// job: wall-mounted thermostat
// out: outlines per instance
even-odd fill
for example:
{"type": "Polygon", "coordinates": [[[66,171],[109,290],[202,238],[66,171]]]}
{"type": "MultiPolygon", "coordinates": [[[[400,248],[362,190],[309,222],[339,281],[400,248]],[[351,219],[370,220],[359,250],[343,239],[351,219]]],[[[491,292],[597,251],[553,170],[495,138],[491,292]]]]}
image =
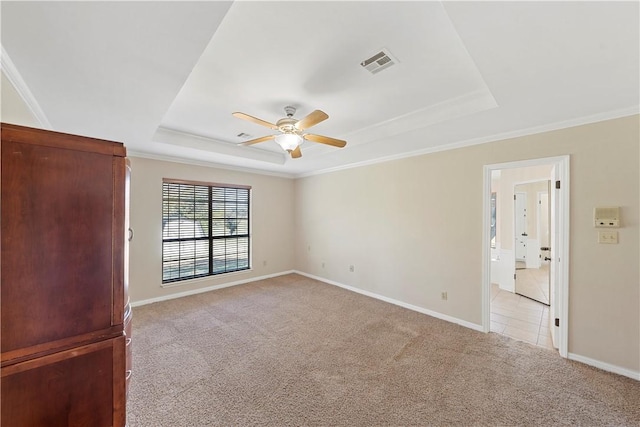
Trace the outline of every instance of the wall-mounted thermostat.
{"type": "Polygon", "coordinates": [[[620,220],[619,207],[595,207],[594,210],[594,226],[598,228],[616,228],[620,226],[620,220]]]}

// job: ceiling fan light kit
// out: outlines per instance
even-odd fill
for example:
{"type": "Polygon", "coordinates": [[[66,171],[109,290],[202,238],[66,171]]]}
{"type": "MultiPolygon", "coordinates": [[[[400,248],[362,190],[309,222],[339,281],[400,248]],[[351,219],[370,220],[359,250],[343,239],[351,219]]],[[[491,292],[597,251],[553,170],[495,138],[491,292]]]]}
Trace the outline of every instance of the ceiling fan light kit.
{"type": "Polygon", "coordinates": [[[284,109],[287,117],[280,119],[274,124],[241,112],[235,112],[231,114],[235,117],[239,118],[282,132],[279,134],[266,136],[243,142],[239,145],[251,145],[273,139],[281,148],[289,153],[292,158],[298,158],[302,156],[300,146],[304,140],[320,143],[340,148],[346,147],[346,141],[319,135],[303,133],[303,131],[329,118],[329,116],[321,110],[316,110],[299,120],[292,118],[296,111],[295,107],[288,106],[284,109]]]}
{"type": "Polygon", "coordinates": [[[303,139],[301,136],[294,133],[286,133],[275,136],[275,142],[282,147],[285,151],[290,152],[300,145],[303,139]]]}

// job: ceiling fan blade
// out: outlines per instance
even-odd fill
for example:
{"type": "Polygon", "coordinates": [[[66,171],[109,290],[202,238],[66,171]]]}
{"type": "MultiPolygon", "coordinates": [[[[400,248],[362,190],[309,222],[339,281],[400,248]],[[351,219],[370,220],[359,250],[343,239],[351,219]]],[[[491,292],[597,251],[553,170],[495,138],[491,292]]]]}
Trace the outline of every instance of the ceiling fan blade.
{"type": "Polygon", "coordinates": [[[343,148],[347,143],[346,141],[328,137],[320,135],[310,134],[303,134],[303,138],[311,141],[324,144],[329,145],[340,148],[343,148]]]}
{"type": "Polygon", "coordinates": [[[266,136],[246,141],[239,144],[237,145],[244,146],[252,145],[254,144],[263,142],[274,139],[277,135],[268,135],[270,136],[266,136]]]}
{"type": "Polygon", "coordinates": [[[231,114],[235,117],[250,121],[257,124],[267,127],[274,130],[277,130],[278,128],[276,125],[258,118],[249,115],[241,112],[235,112],[231,114]]]}
{"type": "Polygon", "coordinates": [[[320,110],[316,110],[311,113],[305,117],[296,122],[295,127],[300,130],[304,130],[309,128],[329,118],[327,114],[320,110]]]}
{"type": "Polygon", "coordinates": [[[290,152],[292,158],[300,158],[302,155],[301,151],[300,146],[297,146],[295,149],[290,152]]]}

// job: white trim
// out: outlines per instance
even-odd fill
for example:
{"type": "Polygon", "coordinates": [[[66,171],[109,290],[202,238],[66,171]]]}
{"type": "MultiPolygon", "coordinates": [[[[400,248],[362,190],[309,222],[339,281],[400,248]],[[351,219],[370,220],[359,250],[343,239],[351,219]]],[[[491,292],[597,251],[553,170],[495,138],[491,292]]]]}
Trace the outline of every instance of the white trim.
{"type": "Polygon", "coordinates": [[[283,150],[276,152],[268,150],[259,149],[255,147],[243,147],[237,144],[222,141],[217,139],[164,127],[158,127],[155,132],[152,138],[152,142],[209,152],[214,154],[223,156],[242,157],[250,161],[256,161],[274,164],[280,166],[284,165],[287,159],[283,150]]]}
{"type": "Polygon", "coordinates": [[[135,157],[153,160],[172,162],[176,163],[199,166],[247,173],[259,175],[263,175],[291,179],[295,178],[294,174],[289,174],[237,166],[223,164],[206,161],[176,157],[172,156],[155,154],[133,150],[127,149],[127,157],[135,157]]]}
{"type": "Polygon", "coordinates": [[[331,280],[300,271],[294,269],[293,273],[297,274],[319,281],[345,289],[353,292],[373,298],[424,314],[469,328],[481,332],[488,332],[488,329],[486,330],[480,325],[463,320],[444,314],[387,297],[375,293],[350,286],[331,280]]]}
{"type": "Polygon", "coordinates": [[[630,378],[635,380],[640,381],[640,371],[635,371],[625,368],[620,367],[615,365],[593,359],[573,353],[568,353],[568,359],[572,360],[592,366],[600,369],[630,378]]]}
{"type": "MultiPolygon", "coordinates": [[[[569,159],[569,155],[564,155],[562,156],[545,157],[543,158],[527,159],[515,161],[485,165],[485,168],[496,169],[504,169],[521,168],[528,167],[549,165],[559,163],[569,159]]],[[[522,183],[541,181],[538,179],[528,181],[522,181],[522,183]]]]}
{"type": "MultiPolygon", "coordinates": [[[[490,332],[491,269],[491,243],[490,239],[491,217],[491,200],[492,188],[491,172],[488,173],[485,165],[484,175],[489,174],[489,179],[483,179],[483,195],[489,194],[488,198],[483,196],[482,199],[483,224],[488,224],[482,227],[482,242],[488,242],[488,244],[482,246],[481,251],[483,266],[488,266],[488,268],[483,268],[481,272],[481,283],[483,284],[481,291],[481,331],[486,333],[490,332]],[[484,215],[488,212],[486,218],[484,215]],[[487,304],[484,303],[486,300],[487,304]],[[488,284],[488,286],[483,285],[488,284]]],[[[498,250],[498,262],[501,263],[501,249],[498,249],[498,244],[495,245],[498,250]]],[[[503,273],[500,268],[499,283],[500,287],[503,273]]],[[[496,218],[498,217],[497,206],[496,204],[496,218]]],[[[497,235],[497,227],[496,229],[496,237],[497,235]]],[[[496,221],[496,227],[498,226],[496,221]]]]}
{"type": "Polygon", "coordinates": [[[570,227],[571,223],[570,218],[570,196],[569,191],[570,187],[569,156],[566,156],[565,161],[560,163],[560,170],[556,172],[558,177],[561,182],[561,187],[560,191],[561,195],[561,220],[564,225],[564,232],[560,237],[562,241],[562,246],[560,255],[565,262],[559,264],[562,269],[561,272],[560,292],[561,296],[562,309],[560,322],[561,322],[560,330],[562,330],[560,348],[560,354],[564,357],[568,357],[568,348],[569,290],[569,265],[570,227]]]}
{"type": "Polygon", "coordinates": [[[552,131],[559,130],[635,115],[640,113],[640,106],[633,106],[625,108],[578,118],[561,121],[539,126],[512,131],[499,133],[461,141],[449,144],[412,151],[349,164],[341,166],[303,173],[295,174],[295,178],[302,178],[381,163],[410,157],[462,148],[486,143],[493,142],[552,131]]]}
{"type": "Polygon", "coordinates": [[[158,302],[165,301],[198,294],[220,289],[252,282],[271,278],[293,273],[293,270],[281,272],[257,277],[255,277],[211,286],[182,292],[178,293],[174,293],[144,300],[131,302],[131,307],[136,307],[158,302]]]}
{"type": "MultiPolygon", "coordinates": [[[[212,275],[200,277],[186,279],[164,283],[161,284],[160,287],[165,288],[170,288],[187,286],[197,284],[203,282],[208,282],[217,277],[212,275]]],[[[254,272],[254,268],[250,268],[241,270],[221,273],[226,278],[230,278],[234,276],[243,275],[245,276],[254,272]]],[[[250,265],[252,265],[252,260],[250,260],[250,265]]]]}
{"type": "Polygon", "coordinates": [[[389,138],[405,134],[409,132],[427,128],[428,126],[481,112],[498,107],[496,100],[485,84],[481,89],[439,102],[381,122],[341,135],[346,139],[361,142],[371,142],[385,138],[389,138]]]}
{"type": "MultiPolygon", "coordinates": [[[[557,268],[558,272],[558,279],[556,285],[558,289],[558,301],[560,326],[558,333],[558,350],[560,355],[566,358],[568,354],[569,269],[568,265],[569,259],[569,229],[570,225],[569,208],[569,190],[570,186],[569,177],[569,155],[544,158],[532,159],[487,165],[483,169],[483,210],[482,214],[483,224],[489,224],[491,212],[488,202],[491,196],[491,171],[499,169],[522,168],[531,166],[554,165],[554,179],[562,181],[558,196],[559,206],[559,216],[557,220],[562,230],[555,254],[558,258],[557,268]]],[[[487,251],[490,246],[487,230],[488,225],[483,227],[482,255],[483,259],[482,270],[482,314],[483,330],[490,327],[490,275],[491,261],[487,251]]]]}
{"type": "Polygon", "coordinates": [[[23,79],[9,56],[2,45],[0,46],[1,50],[0,65],[3,72],[16,91],[40,126],[44,129],[52,130],[53,128],[41,107],[23,79]]]}
{"type": "MultiPolygon", "coordinates": [[[[300,173],[289,173],[275,172],[259,169],[227,165],[213,162],[189,159],[130,150],[127,152],[131,156],[171,162],[230,170],[291,179],[296,179],[319,175],[392,161],[412,157],[493,142],[551,131],[558,130],[640,114],[640,106],[634,106],[593,115],[514,131],[500,133],[482,137],[461,141],[455,143],[422,149],[353,163],[346,165],[300,173]]],[[[532,162],[531,166],[538,165],[532,162]]]]}

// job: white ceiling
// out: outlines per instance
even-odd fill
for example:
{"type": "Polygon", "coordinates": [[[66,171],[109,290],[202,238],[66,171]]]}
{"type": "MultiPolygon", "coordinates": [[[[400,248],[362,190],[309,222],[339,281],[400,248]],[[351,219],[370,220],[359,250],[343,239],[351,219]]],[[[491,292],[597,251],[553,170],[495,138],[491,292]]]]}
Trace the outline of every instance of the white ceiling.
{"type": "Polygon", "coordinates": [[[22,82],[28,95],[54,130],[125,142],[131,154],[253,169],[296,177],[352,165],[466,145],[637,113],[640,102],[639,2],[443,2],[429,1],[289,2],[1,2],[3,67],[12,82],[22,82]],[[331,117],[312,128],[312,132],[349,141],[343,150],[305,141],[301,159],[291,159],[272,141],[247,147],[239,146],[241,132],[257,137],[271,134],[270,129],[232,117],[231,113],[238,110],[274,123],[283,116],[286,104],[297,107],[296,119],[320,108],[331,117]],[[386,48],[399,63],[371,75],[359,63],[386,48]]]}

